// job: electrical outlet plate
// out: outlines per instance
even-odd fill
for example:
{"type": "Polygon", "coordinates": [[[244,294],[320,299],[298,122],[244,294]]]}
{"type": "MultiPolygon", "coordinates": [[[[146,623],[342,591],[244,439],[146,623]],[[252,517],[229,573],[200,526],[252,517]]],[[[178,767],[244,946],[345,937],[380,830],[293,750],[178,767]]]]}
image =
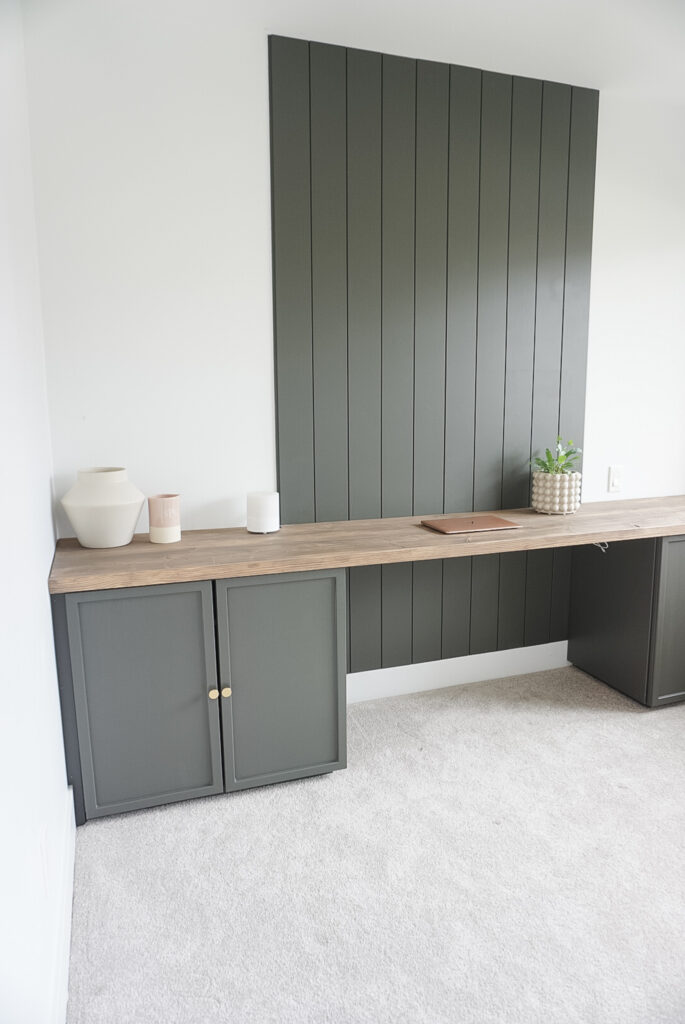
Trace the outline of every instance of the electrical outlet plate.
{"type": "Polygon", "coordinates": [[[621,491],[622,487],[623,471],[621,466],[610,466],[608,472],[608,491],[611,493],[617,493],[621,491]]]}

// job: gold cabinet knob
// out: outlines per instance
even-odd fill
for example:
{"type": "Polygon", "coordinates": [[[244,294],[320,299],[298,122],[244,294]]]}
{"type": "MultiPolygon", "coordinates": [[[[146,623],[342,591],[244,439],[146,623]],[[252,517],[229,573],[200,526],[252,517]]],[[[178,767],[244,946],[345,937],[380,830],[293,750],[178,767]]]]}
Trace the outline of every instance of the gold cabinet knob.
{"type": "Polygon", "coordinates": [[[211,700],[216,700],[219,696],[219,690],[214,688],[209,691],[208,695],[211,700]]]}
{"type": "Polygon", "coordinates": [[[232,689],[229,687],[224,687],[221,691],[221,695],[223,698],[227,698],[231,696],[232,694],[232,689]]]}

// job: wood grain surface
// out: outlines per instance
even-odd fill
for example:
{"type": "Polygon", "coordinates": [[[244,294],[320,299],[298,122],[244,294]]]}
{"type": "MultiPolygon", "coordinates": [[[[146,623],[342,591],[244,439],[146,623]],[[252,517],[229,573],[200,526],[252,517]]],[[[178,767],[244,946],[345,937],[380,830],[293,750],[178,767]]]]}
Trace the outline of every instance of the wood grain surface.
{"type": "Polygon", "coordinates": [[[678,496],[584,504],[573,516],[546,516],[528,509],[491,511],[521,524],[522,529],[469,534],[441,535],[420,525],[420,516],[283,526],[277,534],[252,535],[243,528],[187,531],[179,543],[168,545],[150,544],[147,534],[136,535],[130,546],[108,549],[84,549],[73,539],[59,540],[49,580],[49,591],[54,594],[212,579],[253,576],[331,568],[413,562],[520,551],[560,548],[604,541],[609,542],[685,534],[685,495],[678,496]]]}

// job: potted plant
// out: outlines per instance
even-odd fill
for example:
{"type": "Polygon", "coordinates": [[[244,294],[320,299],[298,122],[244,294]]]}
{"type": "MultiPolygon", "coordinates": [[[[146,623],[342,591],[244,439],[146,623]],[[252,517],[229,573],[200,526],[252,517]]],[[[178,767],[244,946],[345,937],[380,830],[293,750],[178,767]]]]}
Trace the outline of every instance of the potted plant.
{"type": "Polygon", "coordinates": [[[545,451],[545,458],[536,457],[531,461],[534,468],[532,476],[532,508],[539,512],[549,514],[567,514],[574,513],[580,505],[581,480],[583,476],[575,468],[582,450],[574,446],[573,441],[562,443],[562,436],[557,436],[554,454],[548,447],[545,451]]]}

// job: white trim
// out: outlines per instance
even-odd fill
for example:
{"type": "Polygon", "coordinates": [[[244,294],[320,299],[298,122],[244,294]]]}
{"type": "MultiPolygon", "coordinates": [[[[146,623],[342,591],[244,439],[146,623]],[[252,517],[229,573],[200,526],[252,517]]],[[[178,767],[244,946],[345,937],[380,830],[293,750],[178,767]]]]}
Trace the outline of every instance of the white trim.
{"type": "Polygon", "coordinates": [[[567,666],[567,641],[562,641],[538,646],[513,649],[444,660],[355,673],[347,675],[347,702],[351,703],[429,690],[567,666]]]}
{"type": "Polygon", "coordinates": [[[51,993],[50,1010],[52,1024],[65,1024],[67,1007],[71,932],[76,830],[74,812],[73,792],[70,788],[66,791],[62,822],[61,863],[58,877],[60,878],[59,912],[55,926],[56,932],[53,945],[54,955],[51,973],[50,989],[51,993]]]}

